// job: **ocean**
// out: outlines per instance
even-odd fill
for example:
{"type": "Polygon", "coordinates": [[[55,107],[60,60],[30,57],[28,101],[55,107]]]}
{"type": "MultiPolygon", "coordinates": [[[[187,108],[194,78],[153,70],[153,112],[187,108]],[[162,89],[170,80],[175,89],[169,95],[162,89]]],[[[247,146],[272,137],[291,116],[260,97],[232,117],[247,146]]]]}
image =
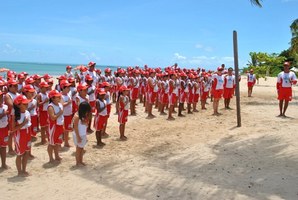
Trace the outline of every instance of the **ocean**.
{"type": "MultiPolygon", "coordinates": [[[[66,70],[66,65],[70,65],[74,68],[79,65],[82,65],[80,64],[69,64],[49,63],[45,63],[25,62],[20,62],[4,61],[0,61],[0,68],[7,68],[18,73],[25,71],[26,72],[30,75],[35,74],[41,75],[48,74],[54,76],[58,76],[63,74],[66,70]]],[[[116,70],[118,66],[100,65],[96,65],[96,69],[101,69],[102,71],[107,67],[111,68],[114,72],[116,70]]],[[[6,73],[0,73],[3,77],[6,73]]],[[[121,68],[127,68],[125,67],[121,66],[123,67],[121,68]]],[[[73,73],[75,72],[73,69],[73,73]]]]}

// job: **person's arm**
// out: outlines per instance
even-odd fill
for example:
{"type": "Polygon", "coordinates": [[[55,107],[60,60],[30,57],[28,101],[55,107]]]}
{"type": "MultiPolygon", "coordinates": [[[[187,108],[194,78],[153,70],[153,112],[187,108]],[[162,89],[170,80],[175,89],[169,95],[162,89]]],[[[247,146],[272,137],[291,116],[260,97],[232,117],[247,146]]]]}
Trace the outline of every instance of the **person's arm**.
{"type": "Polygon", "coordinates": [[[70,97],[69,100],[66,102],[63,101],[63,99],[62,99],[62,103],[63,107],[65,107],[71,104],[72,102],[70,97]]]}
{"type": "Polygon", "coordinates": [[[78,115],[75,115],[74,118],[73,126],[74,130],[77,140],[78,143],[81,143],[82,140],[79,134],[78,126],[79,120],[79,119],[78,115]]]}
{"type": "Polygon", "coordinates": [[[56,114],[55,115],[54,108],[51,106],[48,107],[48,112],[50,119],[54,121],[58,119],[63,113],[63,111],[61,108],[60,111],[56,114]]]}
{"type": "Polygon", "coordinates": [[[13,106],[13,102],[11,98],[8,94],[6,94],[4,100],[5,104],[10,108],[14,107],[13,106]]]}
{"type": "Polygon", "coordinates": [[[295,73],[292,74],[294,75],[290,78],[292,79],[290,80],[292,85],[296,85],[297,83],[297,79],[295,73]]]}
{"type": "Polygon", "coordinates": [[[23,122],[21,124],[17,125],[16,126],[15,117],[13,114],[12,119],[12,132],[16,131],[20,129],[25,125],[27,124],[25,123],[27,123],[29,119],[27,118],[25,118],[23,122]]]}

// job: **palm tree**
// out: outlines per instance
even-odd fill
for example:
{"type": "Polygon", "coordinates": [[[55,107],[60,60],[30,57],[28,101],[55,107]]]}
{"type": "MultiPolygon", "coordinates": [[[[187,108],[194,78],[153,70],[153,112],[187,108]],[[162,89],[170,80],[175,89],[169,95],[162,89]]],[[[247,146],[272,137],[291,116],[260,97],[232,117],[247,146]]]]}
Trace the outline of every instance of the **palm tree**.
{"type": "Polygon", "coordinates": [[[297,63],[298,59],[298,19],[297,19],[295,20],[294,20],[292,24],[291,23],[290,27],[292,34],[291,45],[290,49],[290,53],[294,58],[297,63]]]}
{"type": "Polygon", "coordinates": [[[261,1],[263,0],[250,0],[252,4],[258,6],[258,7],[262,7],[261,1]]]}

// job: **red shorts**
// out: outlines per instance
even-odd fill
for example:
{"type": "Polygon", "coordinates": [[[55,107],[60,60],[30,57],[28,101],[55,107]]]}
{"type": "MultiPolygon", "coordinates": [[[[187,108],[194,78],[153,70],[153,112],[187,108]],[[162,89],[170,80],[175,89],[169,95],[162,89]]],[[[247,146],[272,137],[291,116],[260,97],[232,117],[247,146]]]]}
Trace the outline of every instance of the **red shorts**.
{"type": "Polygon", "coordinates": [[[254,82],[247,82],[247,87],[253,87],[254,86],[254,82]]]}
{"type": "Polygon", "coordinates": [[[28,129],[21,129],[15,132],[14,138],[15,144],[15,151],[18,156],[23,155],[26,151],[30,151],[31,147],[31,133],[30,128],[26,128],[28,129]]]}
{"type": "Polygon", "coordinates": [[[132,88],[131,96],[131,100],[137,100],[138,96],[139,88],[132,88]]]}
{"type": "Polygon", "coordinates": [[[0,147],[6,147],[8,143],[9,136],[8,135],[8,126],[4,128],[0,128],[0,147]]]}
{"type": "Polygon", "coordinates": [[[209,93],[210,92],[203,92],[203,94],[201,96],[201,100],[207,100],[209,93]]]}
{"type": "Polygon", "coordinates": [[[213,90],[213,95],[214,99],[218,99],[222,98],[223,93],[223,89],[218,89],[220,90],[213,90]]]}
{"type": "Polygon", "coordinates": [[[112,104],[107,104],[107,112],[109,118],[111,112],[111,108],[112,104]]]}
{"type": "Polygon", "coordinates": [[[278,92],[278,100],[282,100],[291,101],[292,99],[292,88],[290,87],[288,88],[280,88],[278,92]]]}
{"type": "Polygon", "coordinates": [[[107,115],[105,116],[99,115],[97,114],[94,119],[94,129],[95,127],[96,131],[98,131],[102,130],[105,126],[107,122],[108,117],[107,115]]]}
{"type": "Polygon", "coordinates": [[[188,94],[184,92],[180,92],[179,99],[179,103],[184,103],[186,100],[186,94],[188,94]]]}
{"type": "Polygon", "coordinates": [[[31,128],[30,126],[31,130],[31,136],[36,137],[37,133],[38,122],[38,118],[36,114],[35,116],[31,116],[31,128]]]}
{"type": "Polygon", "coordinates": [[[118,112],[118,122],[121,124],[125,124],[127,121],[128,114],[128,110],[122,110],[118,112]]]}
{"type": "Polygon", "coordinates": [[[224,99],[231,99],[233,97],[234,93],[234,88],[224,88],[224,90],[223,95],[224,99]]]}
{"type": "Polygon", "coordinates": [[[174,93],[170,94],[169,95],[169,104],[171,105],[175,105],[175,104],[177,100],[177,95],[174,93]]]}
{"type": "Polygon", "coordinates": [[[90,103],[92,113],[96,113],[95,112],[96,108],[95,110],[96,106],[96,101],[89,101],[89,105],[90,103]]]}
{"type": "Polygon", "coordinates": [[[162,104],[168,104],[169,102],[168,94],[167,93],[163,93],[162,98],[162,104]]]}
{"type": "Polygon", "coordinates": [[[51,124],[49,126],[49,134],[48,138],[49,142],[49,145],[58,145],[62,144],[63,133],[64,131],[63,125],[51,124]]]}
{"type": "Polygon", "coordinates": [[[64,116],[64,127],[65,131],[72,131],[73,130],[72,125],[72,121],[73,115],[69,115],[71,116],[64,116]]]}
{"type": "Polygon", "coordinates": [[[195,103],[197,103],[199,100],[199,94],[194,94],[193,101],[195,103]]]}
{"type": "Polygon", "coordinates": [[[188,104],[194,103],[193,102],[193,94],[192,93],[188,93],[186,100],[188,104]]]}
{"type": "Polygon", "coordinates": [[[40,123],[40,127],[45,127],[49,125],[48,122],[48,112],[46,111],[40,111],[39,114],[40,123]]]}
{"type": "Polygon", "coordinates": [[[147,100],[149,104],[154,104],[155,103],[156,93],[154,92],[148,92],[147,95],[147,100]]]}

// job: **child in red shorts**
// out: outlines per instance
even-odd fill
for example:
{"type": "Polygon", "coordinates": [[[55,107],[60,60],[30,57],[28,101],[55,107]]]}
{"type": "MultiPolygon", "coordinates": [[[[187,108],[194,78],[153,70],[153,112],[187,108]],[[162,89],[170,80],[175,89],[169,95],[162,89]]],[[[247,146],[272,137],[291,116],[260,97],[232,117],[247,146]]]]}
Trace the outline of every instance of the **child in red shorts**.
{"type": "Polygon", "coordinates": [[[14,138],[15,143],[16,159],[16,165],[18,172],[18,176],[27,176],[31,175],[26,171],[27,162],[29,157],[29,152],[31,148],[31,133],[30,129],[31,123],[31,119],[29,111],[27,111],[29,101],[25,96],[21,95],[20,95],[15,98],[15,99],[13,103],[14,105],[14,114],[12,117],[12,131],[15,131],[14,138]]]}
{"type": "Polygon", "coordinates": [[[40,92],[37,97],[37,99],[39,107],[39,118],[41,130],[41,144],[43,144],[43,145],[47,143],[46,136],[46,134],[48,126],[48,117],[47,108],[49,103],[49,99],[47,91],[49,87],[49,85],[45,82],[41,82],[40,85],[40,92]]]}
{"type": "Polygon", "coordinates": [[[127,120],[128,115],[128,111],[130,107],[129,96],[128,98],[129,92],[130,90],[125,86],[121,86],[119,90],[119,95],[117,101],[119,102],[118,119],[119,124],[120,122],[119,128],[120,136],[120,140],[126,140],[127,138],[125,135],[125,127],[127,120]]]}
{"type": "Polygon", "coordinates": [[[97,146],[102,146],[106,144],[104,143],[103,143],[101,139],[104,133],[103,131],[106,124],[107,118],[107,103],[105,99],[106,92],[105,91],[103,88],[98,88],[96,92],[97,92],[96,109],[96,115],[94,121],[94,126],[96,130],[96,132],[97,146]]]}
{"type": "Polygon", "coordinates": [[[8,106],[3,103],[3,94],[4,94],[1,90],[0,92],[0,145],[1,163],[1,169],[8,169],[8,167],[6,164],[6,150],[8,143],[9,136],[8,135],[8,106]]]}
{"type": "Polygon", "coordinates": [[[63,136],[64,142],[64,147],[70,147],[69,140],[69,132],[72,131],[72,127],[71,124],[73,116],[72,111],[73,111],[72,106],[72,100],[70,92],[70,86],[71,84],[66,80],[64,80],[60,82],[60,87],[62,91],[62,103],[63,107],[64,125],[64,132],[63,136]]]}

